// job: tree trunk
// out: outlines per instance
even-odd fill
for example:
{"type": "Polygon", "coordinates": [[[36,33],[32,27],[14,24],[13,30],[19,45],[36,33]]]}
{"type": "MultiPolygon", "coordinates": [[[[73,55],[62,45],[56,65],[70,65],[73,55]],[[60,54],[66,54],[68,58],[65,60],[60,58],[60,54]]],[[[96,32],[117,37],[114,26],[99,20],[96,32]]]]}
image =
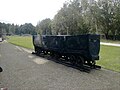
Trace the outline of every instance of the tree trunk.
{"type": "Polygon", "coordinates": [[[108,41],[108,33],[105,33],[105,37],[108,41]]]}

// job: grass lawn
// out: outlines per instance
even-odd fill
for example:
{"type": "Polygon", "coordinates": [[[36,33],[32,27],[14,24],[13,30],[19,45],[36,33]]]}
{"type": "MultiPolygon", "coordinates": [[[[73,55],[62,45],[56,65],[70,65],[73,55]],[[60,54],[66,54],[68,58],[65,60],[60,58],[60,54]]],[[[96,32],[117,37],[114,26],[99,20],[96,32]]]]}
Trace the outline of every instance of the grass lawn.
{"type": "Polygon", "coordinates": [[[107,69],[108,69],[120,72],[120,47],[108,46],[101,45],[100,54],[100,60],[96,63],[98,64],[107,69]]]}
{"type": "MultiPolygon", "coordinates": [[[[101,45],[100,54],[100,60],[96,63],[102,66],[104,68],[120,72],[120,47],[108,46],[101,45]]],[[[32,41],[32,37],[28,36],[30,37],[24,36],[26,37],[14,36],[10,36],[8,37],[9,39],[7,41],[13,44],[27,48],[32,49],[33,49],[32,41]]]]}
{"type": "Polygon", "coordinates": [[[31,36],[22,36],[24,37],[20,36],[9,36],[7,37],[8,39],[6,40],[10,43],[20,46],[30,49],[33,49],[32,38],[31,36]]]}

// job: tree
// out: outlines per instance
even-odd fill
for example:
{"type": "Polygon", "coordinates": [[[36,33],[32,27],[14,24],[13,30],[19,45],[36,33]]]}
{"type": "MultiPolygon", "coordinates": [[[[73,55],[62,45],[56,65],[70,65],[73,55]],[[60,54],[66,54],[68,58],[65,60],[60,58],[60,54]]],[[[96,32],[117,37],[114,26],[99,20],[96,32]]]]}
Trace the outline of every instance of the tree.
{"type": "Polygon", "coordinates": [[[20,26],[19,25],[15,25],[15,33],[16,35],[20,35],[20,28],[19,30],[20,26]]]}
{"type": "Polygon", "coordinates": [[[54,34],[67,34],[74,35],[81,34],[85,34],[89,32],[89,26],[87,22],[85,21],[83,12],[82,7],[79,0],[74,0],[66,3],[64,3],[63,8],[61,8],[57,14],[55,16],[53,20],[52,27],[54,31],[52,31],[56,33],[54,34]]]}
{"type": "Polygon", "coordinates": [[[22,25],[18,26],[20,25],[9,24],[8,22],[8,24],[2,23],[0,23],[0,32],[4,33],[2,34],[12,35],[17,34],[15,35],[28,34],[36,34],[35,27],[30,23],[26,23],[22,25]]]}
{"type": "Polygon", "coordinates": [[[29,34],[33,35],[36,34],[35,27],[30,23],[26,23],[22,25],[21,25],[18,30],[19,30],[19,33],[22,34],[29,34]]]}
{"type": "Polygon", "coordinates": [[[43,20],[37,24],[36,28],[38,33],[42,35],[51,35],[52,34],[51,29],[51,20],[48,18],[47,18],[43,20]]]}
{"type": "Polygon", "coordinates": [[[0,38],[2,35],[2,23],[0,21],[0,38]]]}
{"type": "Polygon", "coordinates": [[[113,35],[120,35],[120,24],[119,26],[120,20],[120,0],[115,0],[114,3],[114,8],[113,12],[114,18],[113,16],[114,20],[113,18],[114,24],[113,22],[114,30],[111,31],[113,35]]]}
{"type": "Polygon", "coordinates": [[[105,35],[108,40],[108,35],[110,35],[110,34],[114,36],[118,33],[116,32],[119,31],[119,25],[118,25],[120,21],[120,13],[119,15],[120,11],[120,4],[119,0],[98,0],[100,1],[96,2],[97,6],[97,11],[94,7],[93,12],[96,12],[96,14],[94,13],[91,14],[96,18],[97,26],[98,24],[99,28],[104,35],[105,33],[105,35]]]}

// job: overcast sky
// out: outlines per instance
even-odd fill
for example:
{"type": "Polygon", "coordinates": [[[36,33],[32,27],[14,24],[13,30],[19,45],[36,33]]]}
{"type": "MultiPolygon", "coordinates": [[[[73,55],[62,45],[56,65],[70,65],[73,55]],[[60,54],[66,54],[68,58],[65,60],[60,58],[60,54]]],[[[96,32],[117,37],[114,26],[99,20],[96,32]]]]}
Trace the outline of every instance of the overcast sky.
{"type": "Polygon", "coordinates": [[[34,25],[36,25],[38,21],[42,20],[46,18],[50,18],[52,19],[57,12],[63,5],[63,3],[67,0],[0,0],[0,22],[13,23],[17,24],[32,23],[34,25]]]}

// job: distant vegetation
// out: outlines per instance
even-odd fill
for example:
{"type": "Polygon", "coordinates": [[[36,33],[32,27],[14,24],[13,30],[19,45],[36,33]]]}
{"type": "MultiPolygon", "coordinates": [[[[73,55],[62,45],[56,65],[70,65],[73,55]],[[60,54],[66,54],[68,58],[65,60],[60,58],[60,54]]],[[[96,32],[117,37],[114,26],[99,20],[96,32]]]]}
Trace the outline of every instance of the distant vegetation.
{"type": "Polygon", "coordinates": [[[0,23],[0,33],[1,33],[5,34],[9,36],[10,35],[16,35],[29,34],[36,34],[35,27],[36,26],[34,26],[30,23],[26,23],[22,25],[18,25],[10,24],[0,23]]]}
{"type": "Polygon", "coordinates": [[[8,35],[15,34],[19,35],[26,34],[33,34],[56,35],[60,34],[63,35],[69,34],[70,35],[75,35],[91,33],[94,34],[100,34],[104,35],[106,39],[109,39],[109,35],[113,35],[111,39],[116,40],[116,36],[120,36],[120,0],[72,0],[68,0],[70,1],[64,3],[63,6],[54,17],[52,20],[48,18],[44,19],[43,20],[38,22],[36,26],[34,26],[30,23],[27,23],[22,25],[18,25],[10,24],[0,23],[0,33],[5,33],[8,35]]]}

